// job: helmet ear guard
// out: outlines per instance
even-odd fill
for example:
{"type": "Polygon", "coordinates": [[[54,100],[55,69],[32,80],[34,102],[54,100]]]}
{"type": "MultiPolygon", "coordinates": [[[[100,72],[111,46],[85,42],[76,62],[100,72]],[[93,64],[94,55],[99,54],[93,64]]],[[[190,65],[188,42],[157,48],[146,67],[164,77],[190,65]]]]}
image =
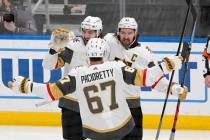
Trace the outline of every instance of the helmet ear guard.
{"type": "Polygon", "coordinates": [[[107,52],[107,44],[105,40],[100,38],[91,38],[88,42],[86,46],[87,48],[87,57],[92,58],[101,58],[105,57],[105,56],[107,52]]]}
{"type": "Polygon", "coordinates": [[[101,33],[103,28],[102,24],[102,20],[98,17],[87,16],[83,21],[81,24],[81,29],[84,29],[95,30],[97,34],[97,36],[98,38],[101,33]]]}

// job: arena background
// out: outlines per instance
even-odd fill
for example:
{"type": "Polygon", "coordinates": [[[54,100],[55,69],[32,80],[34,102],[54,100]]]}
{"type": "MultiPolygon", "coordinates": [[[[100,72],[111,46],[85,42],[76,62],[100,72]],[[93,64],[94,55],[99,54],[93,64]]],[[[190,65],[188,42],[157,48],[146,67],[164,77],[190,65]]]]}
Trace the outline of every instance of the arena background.
{"type": "MultiPolygon", "coordinates": [[[[4,86],[13,76],[18,75],[29,76],[34,82],[42,82],[55,81],[61,77],[62,70],[52,71],[43,70],[41,65],[43,56],[48,50],[48,43],[52,29],[59,27],[66,27],[72,30],[78,35],[80,31],[80,22],[88,15],[101,17],[104,25],[104,33],[111,32],[116,32],[119,19],[124,16],[130,16],[135,17],[139,25],[139,41],[144,45],[149,46],[154,53],[160,58],[172,54],[176,54],[179,38],[187,9],[187,6],[183,0],[105,0],[73,0],[69,1],[53,0],[24,0],[13,3],[26,10],[29,10],[35,19],[37,28],[37,35],[3,34],[0,35],[0,79],[1,83],[0,88],[0,124],[9,125],[60,125],[60,111],[57,106],[57,102],[37,108],[34,104],[44,100],[36,96],[26,96],[17,94],[8,89],[4,86]]],[[[193,44],[186,84],[190,90],[187,99],[181,104],[180,117],[178,124],[178,129],[206,129],[210,130],[210,116],[208,90],[204,84],[202,74],[203,69],[202,56],[202,51],[205,46],[206,38],[209,32],[210,24],[208,20],[210,13],[208,0],[193,1],[199,16],[198,25],[196,31],[196,38],[193,44]]],[[[140,89],[142,99],[141,103],[143,108],[144,116],[144,128],[157,128],[157,124],[162,110],[165,95],[157,92],[150,92],[149,89],[140,89]]],[[[176,98],[170,96],[166,111],[166,115],[164,118],[163,128],[171,128],[176,105],[176,98]]],[[[189,37],[191,30],[192,20],[190,16],[188,23],[185,36],[189,37]]],[[[174,79],[177,81],[181,79],[180,72],[176,72],[174,79]]]]}

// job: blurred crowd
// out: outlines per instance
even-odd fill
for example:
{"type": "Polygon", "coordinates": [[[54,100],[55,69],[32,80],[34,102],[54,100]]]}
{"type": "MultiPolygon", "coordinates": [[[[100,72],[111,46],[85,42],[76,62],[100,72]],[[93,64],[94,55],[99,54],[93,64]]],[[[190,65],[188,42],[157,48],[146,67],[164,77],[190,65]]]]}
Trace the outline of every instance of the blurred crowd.
{"type": "Polygon", "coordinates": [[[34,18],[33,17],[30,10],[23,6],[23,4],[22,0],[0,0],[0,34],[36,34],[37,32],[37,30],[34,18]]]}

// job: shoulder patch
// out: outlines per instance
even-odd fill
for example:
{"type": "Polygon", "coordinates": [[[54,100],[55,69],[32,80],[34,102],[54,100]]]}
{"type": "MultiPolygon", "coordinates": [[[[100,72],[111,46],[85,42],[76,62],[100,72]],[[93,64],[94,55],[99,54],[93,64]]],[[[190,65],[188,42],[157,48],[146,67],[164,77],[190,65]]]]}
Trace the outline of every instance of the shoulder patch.
{"type": "Polygon", "coordinates": [[[148,52],[152,53],[152,51],[147,45],[145,48],[148,52]]]}
{"type": "Polygon", "coordinates": [[[76,42],[80,42],[80,39],[76,37],[76,38],[73,39],[74,44],[76,42]]]}

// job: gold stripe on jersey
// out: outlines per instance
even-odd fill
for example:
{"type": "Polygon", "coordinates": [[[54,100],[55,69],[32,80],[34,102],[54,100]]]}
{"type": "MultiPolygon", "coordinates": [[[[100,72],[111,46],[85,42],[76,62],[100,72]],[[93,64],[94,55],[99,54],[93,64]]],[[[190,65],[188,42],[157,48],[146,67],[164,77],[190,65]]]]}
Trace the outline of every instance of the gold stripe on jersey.
{"type": "Polygon", "coordinates": [[[58,87],[56,84],[49,84],[49,87],[52,94],[56,101],[57,100],[59,99],[59,98],[64,96],[62,92],[58,87]]]}
{"type": "Polygon", "coordinates": [[[138,96],[127,96],[126,99],[132,99],[130,100],[135,99],[139,99],[140,97],[140,95],[136,95],[138,96]]]}
{"type": "Polygon", "coordinates": [[[62,58],[60,57],[58,57],[57,63],[57,67],[55,68],[58,68],[63,67],[65,63],[64,62],[62,58]]]}
{"type": "Polygon", "coordinates": [[[83,129],[84,128],[97,132],[101,133],[112,132],[118,130],[127,124],[132,118],[131,114],[129,117],[128,115],[128,118],[123,122],[119,125],[118,126],[111,129],[107,129],[103,130],[97,129],[87,125],[83,125],[83,129]]]}
{"type": "Polygon", "coordinates": [[[137,86],[141,86],[142,88],[143,84],[143,78],[144,70],[140,69],[138,71],[137,69],[136,75],[134,80],[134,84],[137,86]]]}
{"type": "Polygon", "coordinates": [[[78,100],[76,98],[68,96],[64,96],[64,98],[72,101],[78,102],[78,100]]]}

